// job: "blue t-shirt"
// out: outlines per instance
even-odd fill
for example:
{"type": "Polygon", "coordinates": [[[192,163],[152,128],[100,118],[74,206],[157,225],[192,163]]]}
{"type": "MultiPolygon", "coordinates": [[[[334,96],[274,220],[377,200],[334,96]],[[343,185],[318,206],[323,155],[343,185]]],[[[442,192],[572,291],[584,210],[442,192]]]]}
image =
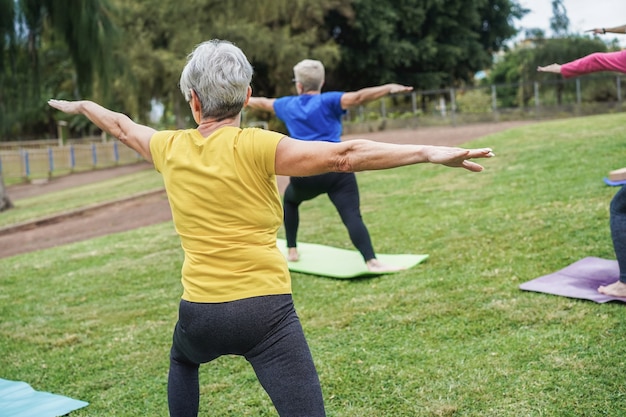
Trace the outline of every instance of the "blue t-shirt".
{"type": "Polygon", "coordinates": [[[302,140],[317,141],[340,142],[342,131],[342,117],[346,112],[341,107],[341,98],[344,92],[325,92],[320,94],[307,94],[282,97],[275,100],[273,105],[276,116],[285,123],[291,137],[302,140]]]}

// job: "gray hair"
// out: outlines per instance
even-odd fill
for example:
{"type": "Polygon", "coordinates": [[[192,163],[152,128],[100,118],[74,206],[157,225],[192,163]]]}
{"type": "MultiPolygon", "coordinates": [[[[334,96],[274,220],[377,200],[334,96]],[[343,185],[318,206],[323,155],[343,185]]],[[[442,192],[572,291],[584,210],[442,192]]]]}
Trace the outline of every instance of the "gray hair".
{"type": "Polygon", "coordinates": [[[323,64],[317,60],[306,59],[293,66],[295,81],[301,84],[304,92],[321,90],[325,77],[325,72],[323,64]]]}
{"type": "Polygon", "coordinates": [[[181,74],[180,81],[180,88],[187,101],[191,101],[191,90],[195,91],[202,106],[202,118],[213,118],[220,120],[237,116],[242,110],[252,78],[253,69],[245,55],[238,47],[227,41],[214,39],[200,44],[188,55],[186,64],[181,74]]]}

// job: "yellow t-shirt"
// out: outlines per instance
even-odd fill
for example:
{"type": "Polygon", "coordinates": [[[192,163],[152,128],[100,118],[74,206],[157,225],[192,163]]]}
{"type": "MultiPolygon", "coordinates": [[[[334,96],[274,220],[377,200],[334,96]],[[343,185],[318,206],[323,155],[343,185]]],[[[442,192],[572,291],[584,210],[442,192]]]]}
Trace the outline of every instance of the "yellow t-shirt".
{"type": "Polygon", "coordinates": [[[254,128],[222,127],[205,139],[196,129],[156,132],[150,140],[150,149],[156,170],[162,174],[173,216],[173,221],[185,255],[182,271],[183,299],[192,302],[224,302],[259,296],[291,293],[291,282],[286,260],[276,245],[277,232],[282,222],[283,213],[275,175],[275,151],[282,134],[254,128]]]}

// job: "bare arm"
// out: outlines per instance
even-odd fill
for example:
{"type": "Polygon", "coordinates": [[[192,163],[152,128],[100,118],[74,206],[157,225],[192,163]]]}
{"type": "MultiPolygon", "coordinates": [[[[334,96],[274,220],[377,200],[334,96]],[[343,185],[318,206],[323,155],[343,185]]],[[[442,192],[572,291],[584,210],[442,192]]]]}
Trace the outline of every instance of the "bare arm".
{"type": "Polygon", "coordinates": [[[622,34],[626,33],[626,25],[622,25],[620,26],[608,28],[596,28],[588,30],[587,32],[591,32],[595,34],[602,34],[611,33],[622,34]]]}
{"type": "Polygon", "coordinates": [[[247,106],[256,109],[267,111],[273,113],[274,109],[273,105],[275,100],[274,98],[258,97],[250,97],[247,103],[247,106]]]}
{"type": "Polygon", "coordinates": [[[109,110],[91,101],[73,101],[57,100],[51,99],[47,103],[52,107],[69,114],[82,114],[102,130],[117,138],[124,144],[142,155],[147,161],[152,163],[152,159],[149,144],[152,135],[157,131],[153,128],[135,123],[126,115],[109,110]]]}
{"type": "Polygon", "coordinates": [[[363,88],[357,91],[343,93],[341,100],[341,106],[344,110],[367,103],[380,98],[386,95],[412,91],[413,87],[392,83],[374,87],[363,88]]]}
{"type": "Polygon", "coordinates": [[[369,170],[379,170],[427,162],[445,165],[451,167],[461,167],[471,171],[478,172],[483,170],[482,166],[469,160],[475,158],[488,158],[494,156],[490,148],[475,149],[466,149],[453,147],[391,144],[360,139],[336,143],[317,141],[303,141],[285,137],[279,143],[276,153],[276,174],[288,176],[307,176],[330,172],[355,172],[369,170]]]}
{"type": "Polygon", "coordinates": [[[538,72],[546,72],[560,74],[561,72],[561,65],[556,63],[545,66],[538,66],[537,69],[538,72]]]}

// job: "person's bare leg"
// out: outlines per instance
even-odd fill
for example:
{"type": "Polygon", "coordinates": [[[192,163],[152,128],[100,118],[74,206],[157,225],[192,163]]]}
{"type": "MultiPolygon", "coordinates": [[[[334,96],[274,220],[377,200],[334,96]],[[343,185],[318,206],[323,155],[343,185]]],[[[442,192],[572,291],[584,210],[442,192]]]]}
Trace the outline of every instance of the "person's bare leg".
{"type": "Polygon", "coordinates": [[[407,268],[392,265],[388,265],[381,262],[375,258],[366,261],[367,269],[371,272],[389,272],[403,270],[407,268]]]}
{"type": "Polygon", "coordinates": [[[291,262],[295,262],[299,260],[299,254],[296,247],[289,247],[288,250],[287,260],[291,262]]]}
{"type": "Polygon", "coordinates": [[[619,281],[613,283],[605,286],[601,286],[598,288],[598,292],[607,295],[621,297],[626,297],[626,283],[619,281]]]}
{"type": "Polygon", "coordinates": [[[554,63],[546,66],[538,66],[536,71],[543,72],[555,73],[560,74],[561,72],[561,65],[559,64],[554,63]]]}

